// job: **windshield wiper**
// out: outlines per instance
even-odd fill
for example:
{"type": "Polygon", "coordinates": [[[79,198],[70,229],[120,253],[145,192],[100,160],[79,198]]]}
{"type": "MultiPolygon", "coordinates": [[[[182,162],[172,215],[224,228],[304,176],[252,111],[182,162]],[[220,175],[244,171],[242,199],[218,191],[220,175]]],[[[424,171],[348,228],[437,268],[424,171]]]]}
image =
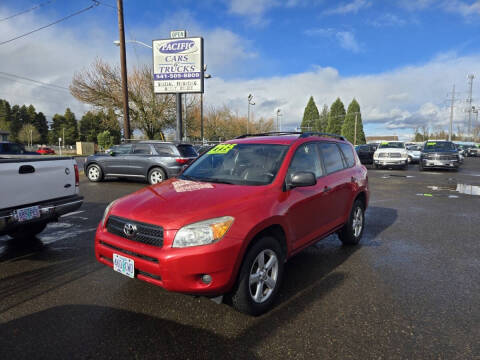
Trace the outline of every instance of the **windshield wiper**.
{"type": "Polygon", "coordinates": [[[199,179],[191,176],[182,174],[181,177],[188,180],[197,181],[201,181],[204,179],[199,179]]]}
{"type": "Polygon", "coordinates": [[[204,181],[216,183],[229,184],[236,184],[233,182],[217,178],[203,178],[205,179],[201,179],[204,181]]]}

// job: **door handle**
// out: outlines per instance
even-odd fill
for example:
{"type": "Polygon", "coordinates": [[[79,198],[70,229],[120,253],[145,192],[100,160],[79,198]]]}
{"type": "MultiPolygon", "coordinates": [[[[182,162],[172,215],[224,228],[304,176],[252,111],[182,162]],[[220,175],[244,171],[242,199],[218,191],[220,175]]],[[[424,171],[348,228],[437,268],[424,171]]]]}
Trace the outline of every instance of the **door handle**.
{"type": "Polygon", "coordinates": [[[333,189],[331,187],[325,186],[323,190],[324,193],[331,191],[333,189]]]}

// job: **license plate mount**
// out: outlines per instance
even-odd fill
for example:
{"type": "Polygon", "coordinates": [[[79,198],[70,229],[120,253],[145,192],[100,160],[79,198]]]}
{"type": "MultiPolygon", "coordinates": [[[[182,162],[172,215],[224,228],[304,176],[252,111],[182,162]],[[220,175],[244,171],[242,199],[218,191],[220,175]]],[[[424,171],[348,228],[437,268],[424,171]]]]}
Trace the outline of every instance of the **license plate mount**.
{"type": "Polygon", "coordinates": [[[113,260],[114,270],[122,274],[131,278],[134,278],[135,273],[134,260],[115,253],[113,255],[113,260]]]}
{"type": "Polygon", "coordinates": [[[18,222],[22,222],[32,220],[38,218],[40,218],[40,211],[39,206],[33,206],[25,208],[15,210],[15,211],[14,215],[18,222]]]}

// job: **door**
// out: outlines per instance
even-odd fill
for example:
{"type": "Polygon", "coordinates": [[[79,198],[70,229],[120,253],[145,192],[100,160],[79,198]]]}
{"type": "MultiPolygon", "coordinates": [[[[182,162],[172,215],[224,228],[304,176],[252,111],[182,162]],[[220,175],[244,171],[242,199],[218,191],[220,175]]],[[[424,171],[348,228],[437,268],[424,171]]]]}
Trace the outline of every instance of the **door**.
{"type": "Polygon", "coordinates": [[[130,175],[129,164],[129,158],[131,154],[132,148],[132,144],[124,144],[116,146],[113,150],[111,155],[103,157],[99,160],[103,166],[104,170],[106,174],[117,175],[130,175]]]}
{"type": "Polygon", "coordinates": [[[288,203],[287,220],[293,241],[292,246],[294,250],[299,249],[327,231],[325,213],[328,213],[329,201],[330,193],[324,191],[327,184],[323,176],[324,173],[319,154],[317,143],[311,142],[299,146],[294,154],[287,173],[287,181],[294,172],[303,171],[313,172],[317,178],[317,184],[313,186],[293,188],[287,191],[285,199],[288,203]]]}
{"type": "Polygon", "coordinates": [[[150,163],[150,158],[152,154],[151,145],[143,143],[138,143],[134,145],[133,152],[129,158],[129,162],[130,174],[132,175],[146,177],[147,173],[150,163]]]}

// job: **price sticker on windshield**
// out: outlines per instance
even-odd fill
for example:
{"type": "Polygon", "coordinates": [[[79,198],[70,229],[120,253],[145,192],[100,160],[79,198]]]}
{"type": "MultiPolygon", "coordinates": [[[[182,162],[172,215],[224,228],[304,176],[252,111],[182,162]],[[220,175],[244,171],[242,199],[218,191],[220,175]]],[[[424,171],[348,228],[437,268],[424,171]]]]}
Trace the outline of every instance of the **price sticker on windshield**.
{"type": "Polygon", "coordinates": [[[390,143],[386,142],[382,142],[381,145],[387,145],[390,143]]]}
{"type": "Polygon", "coordinates": [[[208,154],[226,154],[236,146],[238,144],[220,144],[208,151],[208,154]]]}
{"type": "Polygon", "coordinates": [[[428,141],[427,146],[435,146],[436,144],[436,142],[429,142],[428,141]]]}

